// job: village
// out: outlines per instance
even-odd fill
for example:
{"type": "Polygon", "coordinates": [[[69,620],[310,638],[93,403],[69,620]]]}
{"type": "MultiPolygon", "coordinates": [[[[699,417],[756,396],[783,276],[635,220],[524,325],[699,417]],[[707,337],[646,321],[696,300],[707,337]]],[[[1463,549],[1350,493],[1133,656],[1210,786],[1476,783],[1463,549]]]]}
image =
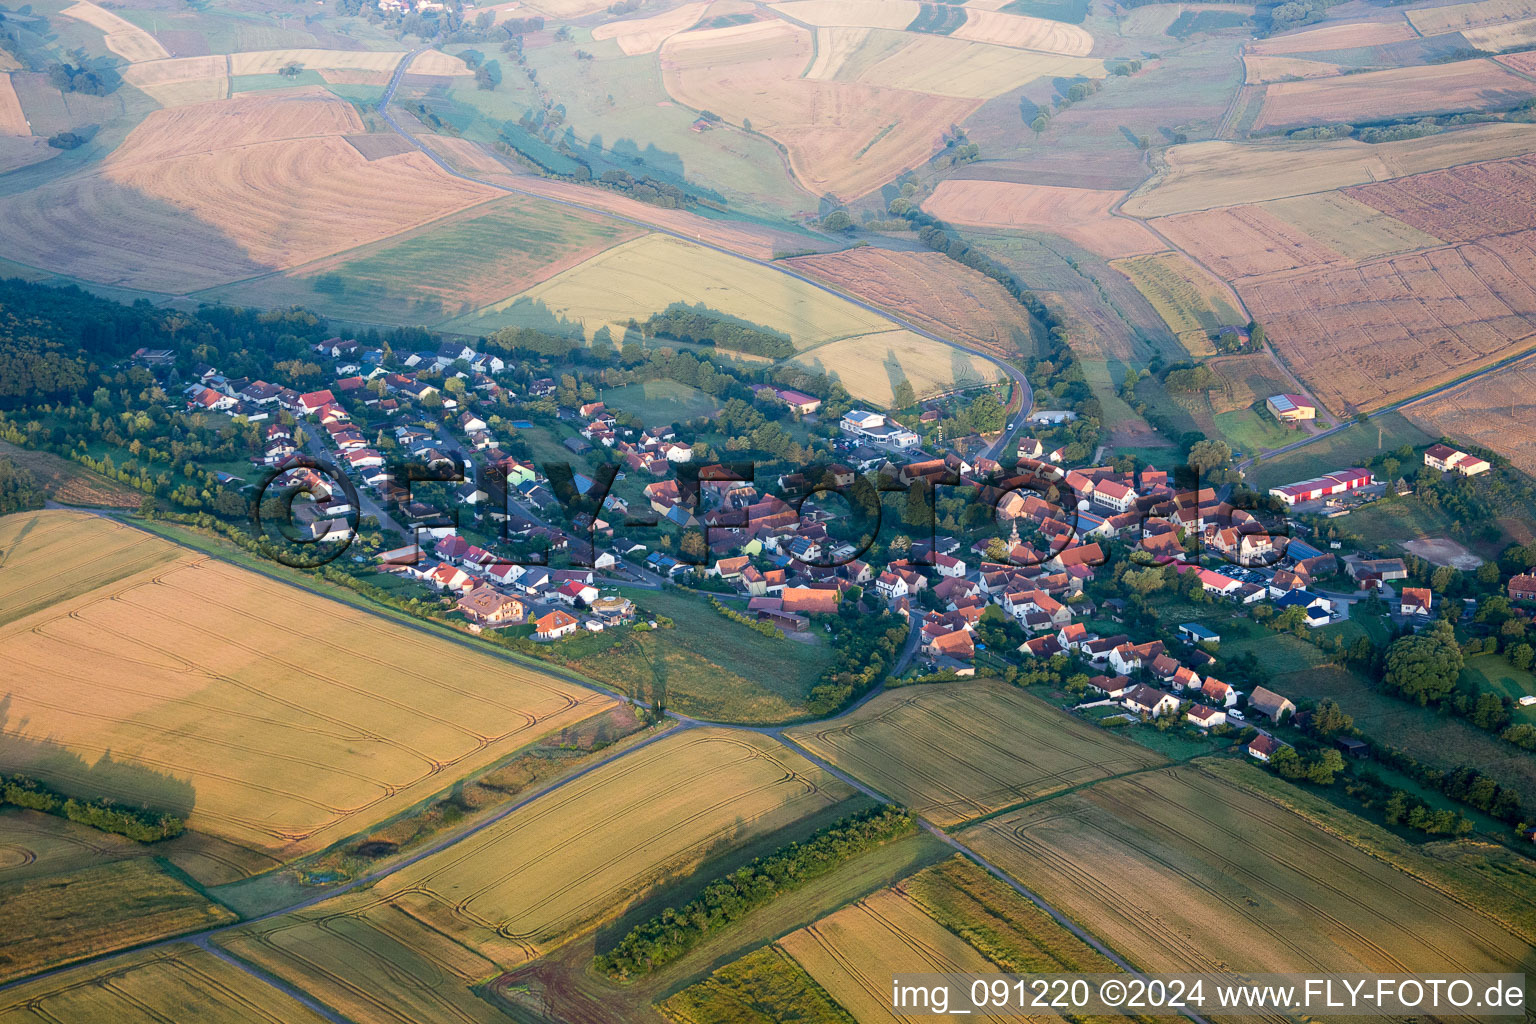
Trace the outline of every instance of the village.
{"type": "MultiPolygon", "coordinates": [[[[351,538],[359,516],[371,516],[407,542],[372,555],[377,569],[448,601],[470,631],[517,629],[541,644],[654,619],[615,586],[688,588],[786,636],[807,636],[848,600],[867,613],[897,616],[911,631],[903,668],[937,677],[963,678],[988,668],[1066,660],[1090,673],[1073,708],[1100,718],[1114,712],[1133,722],[1175,718],[1203,732],[1246,729],[1248,754],[1265,762],[1283,745],[1270,728],[1296,712],[1295,702],[1260,685],[1245,692],[1214,675],[1222,636],[1199,623],[1169,624],[1163,640],[1102,629],[1103,622],[1120,622],[1124,599],[1094,600],[1094,584],[1116,551],[1144,571],[1167,570],[1206,600],[1245,612],[1257,606],[1306,630],[1342,621],[1365,594],[1387,601],[1394,622],[1422,627],[1441,612],[1430,588],[1409,586],[1403,557],[1367,557],[1310,537],[1304,513],[1327,519],[1394,486],[1355,466],[1269,490],[1267,502],[1233,503],[1231,485],[1182,487],[1165,469],[1061,466],[1063,450],[1025,436],[1009,465],[985,457],[926,451],[918,434],[880,412],[858,407],[843,412],[816,465],[765,482],[695,458],[707,450],[669,425],[627,426],[600,400],[556,406],[556,418],[575,429],[561,447],[577,465],[564,497],[537,460],[508,454],[483,408],[554,398],[555,378],[532,378],[519,396],[502,380],[507,361],[458,342],[395,358],[337,337],[315,347],[337,374],[330,388],[306,392],[262,381],[228,380],[206,365],[185,389],[187,406],[263,424],[265,447],[252,461],[304,495],[292,508],[302,538],[336,545],[351,538]],[[872,483],[879,492],[962,492],[987,509],[994,528],[956,537],[929,528],[872,548],[838,504],[872,483]],[[978,634],[988,610],[1008,624],[1011,649],[988,648],[978,634]],[[424,502],[391,463],[410,461],[417,491],[439,485],[443,501],[424,502]],[[354,504],[324,466],[339,467],[359,501],[354,504]]],[[[1439,443],[1422,452],[1424,467],[1463,478],[1488,472],[1488,461],[1439,443]]],[[[756,384],[753,398],[814,422],[823,400],[803,391],[756,384]]],[[[1268,403],[1278,418],[1296,421],[1312,410],[1300,396],[1274,396],[1268,403]]],[[[1507,588],[1515,601],[1536,597],[1536,577],[1519,576],[1507,588]]],[[[1045,426],[1072,414],[1046,412],[1030,420],[1045,426]]]]}

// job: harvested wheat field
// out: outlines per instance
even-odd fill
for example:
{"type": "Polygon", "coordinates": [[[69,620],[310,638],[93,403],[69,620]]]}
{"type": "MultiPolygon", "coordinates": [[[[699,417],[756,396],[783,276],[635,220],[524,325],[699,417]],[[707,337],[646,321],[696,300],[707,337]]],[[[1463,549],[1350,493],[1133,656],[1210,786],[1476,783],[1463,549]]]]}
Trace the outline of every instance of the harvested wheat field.
{"type": "Polygon", "coordinates": [[[862,247],[841,252],[800,257],[787,261],[787,265],[897,314],[939,335],[1005,358],[1036,351],[1028,314],[999,283],[938,253],[909,253],[862,247]]]}
{"type": "Polygon", "coordinates": [[[154,111],[95,172],[0,200],[4,237],[11,259],[103,283],[179,294],[298,264],[403,231],[497,195],[495,190],[448,176],[424,154],[412,152],[370,162],[340,136],[363,131],[351,106],[337,100],[302,96],[278,99],[255,97],[154,111]]]}
{"type": "Polygon", "coordinates": [[[1220,377],[1220,384],[1207,393],[1213,414],[1218,414],[1248,409],[1271,395],[1294,390],[1295,386],[1266,352],[1246,355],[1223,356],[1210,359],[1206,364],[1220,377]]]}
{"type": "Polygon", "coordinates": [[[1510,108],[1536,93],[1536,85],[1490,60],[1470,60],[1444,64],[1397,68],[1312,81],[1279,83],[1268,86],[1254,129],[1375,120],[1426,114],[1510,108]]]}
{"type": "Polygon", "coordinates": [[[120,1024],[164,1024],[169,1021],[203,1024],[326,1024],[326,1019],[277,989],[207,951],[186,943],[142,952],[132,953],[21,985],[0,995],[0,1024],[99,1024],[105,1020],[120,1024]]]}
{"type": "Polygon", "coordinates": [[[1508,54],[1495,58],[1499,62],[1516,71],[1528,75],[1536,74],[1536,53],[1528,51],[1519,53],[1508,54]]]}
{"type": "MultiPolygon", "coordinates": [[[[25,558],[32,545],[71,545],[94,556],[22,562],[17,577],[44,577],[57,596],[42,609],[0,627],[0,653],[12,668],[10,721],[22,723],[0,753],[0,770],[33,773],[67,789],[88,781],[93,793],[184,813],[190,828],[252,848],[272,863],[315,849],[413,802],[543,734],[611,707],[612,699],[464,646],[452,644],[119,526],[102,541],[103,524],[75,513],[42,512],[3,521],[20,535],[4,544],[8,559],[25,558]],[[115,769],[87,768],[110,751],[115,769]],[[135,560],[161,563],[127,575],[135,560]]],[[[9,603],[36,606],[41,596],[30,591],[9,603]]]]}
{"type": "MultiPolygon", "coordinates": [[[[310,49],[280,49],[260,51],[239,52],[229,55],[230,73],[234,75],[274,74],[290,64],[297,64],[306,70],[328,71],[344,70],[391,73],[406,55],[404,51],[381,51],[310,49]]],[[[461,59],[437,50],[424,50],[415,56],[410,65],[410,73],[437,76],[467,76],[473,74],[461,59]]]]}
{"type": "Polygon", "coordinates": [[[1292,79],[1305,79],[1338,76],[1341,70],[1339,65],[1318,61],[1282,56],[1269,56],[1257,54],[1244,54],[1245,80],[1246,84],[1261,84],[1286,81],[1292,79]]]}
{"type": "MultiPolygon", "coordinates": [[[[884,889],[779,940],[777,945],[803,967],[822,988],[860,1024],[900,1024],[915,1018],[896,1015],[891,1005],[891,979],[895,973],[997,973],[998,968],[970,944],[933,919],[909,897],[893,889],[884,889]]],[[[1018,1020],[988,1015],[974,1015],[966,1019],[984,1021],[1018,1020]]]]}
{"type": "Polygon", "coordinates": [[[470,988],[501,973],[494,963],[426,926],[394,906],[369,894],[350,894],[309,909],[258,923],[219,937],[218,945],[302,990],[357,1024],[427,1024],[450,1020],[466,1024],[505,1024],[507,1019],[487,1001],[472,993],[470,988]]]}
{"type": "Polygon", "coordinates": [[[122,72],[124,81],[148,94],[165,108],[219,100],[226,97],[229,86],[227,58],[221,54],[157,60],[130,65],[122,72]]]}
{"type": "Polygon", "coordinates": [[[894,400],[894,388],[903,381],[910,383],[920,400],[962,388],[969,388],[1003,379],[1003,372],[981,356],[973,355],[902,328],[848,338],[822,345],[794,357],[793,363],[834,376],[855,399],[889,407],[894,400]]]}
{"type": "Polygon", "coordinates": [[[609,22],[592,30],[593,39],[599,41],[614,39],[624,54],[632,56],[656,51],[667,38],[693,27],[709,7],[712,0],[701,0],[701,2],[689,3],[650,17],[609,22]]]}
{"type": "MultiPolygon", "coordinates": [[[[815,42],[816,58],[805,73],[804,78],[816,80],[831,80],[837,78],[846,63],[857,53],[866,56],[870,53],[866,44],[874,30],[861,27],[824,27],[816,29],[815,42]]],[[[906,34],[892,30],[885,32],[893,43],[904,38],[906,34]]]]}
{"type": "Polygon", "coordinates": [[[710,853],[766,835],[845,799],[853,791],[772,739],[747,733],[700,729],[669,737],[576,779],[459,844],[382,880],[372,891],[438,931],[465,944],[506,968],[542,955],[600,921],[612,918],[662,879],[691,870],[710,853]]]}
{"type": "MultiPolygon", "coordinates": [[[[1028,52],[940,35],[900,33],[903,40],[896,50],[850,76],[848,72],[860,64],[857,53],[843,65],[837,78],[883,88],[913,90],[940,96],[989,99],[1040,78],[1105,78],[1108,72],[1103,61],[1079,56],[1028,52]]],[[[882,36],[895,33],[879,32],[871,42],[879,48],[882,36]]]]}
{"type": "Polygon", "coordinates": [[[151,34],[116,14],[94,4],[81,0],[63,9],[60,13],[91,25],[105,33],[105,43],[110,50],[130,62],[149,61],[166,58],[171,56],[151,34]]]}
{"type": "Polygon", "coordinates": [[[1424,401],[1407,406],[1403,414],[1431,436],[1449,436],[1463,439],[1502,454],[1523,472],[1536,477],[1536,400],[1536,365],[1526,361],[1474,379],[1424,401]]]}
{"type": "Polygon", "coordinates": [[[905,29],[920,13],[922,5],[914,0],[791,0],[773,5],[773,11],[797,22],[819,27],[854,27],[896,29],[905,29]]]}
{"type": "Polygon", "coordinates": [[[1341,266],[1314,268],[1249,280],[1239,287],[1254,318],[1265,324],[1272,342],[1329,409],[1370,409],[1404,398],[1520,350],[1536,335],[1536,291],[1515,269],[1536,257],[1536,233],[1524,232],[1471,244],[1341,266]]]}
{"type": "Polygon", "coordinates": [[[1460,31],[1481,26],[1516,21],[1536,16],[1536,3],[1531,0],[1477,0],[1473,2],[1406,12],[1407,18],[1420,33],[1427,36],[1460,31]]]}
{"type": "Polygon", "coordinates": [[[932,196],[922,202],[924,211],[941,220],[957,224],[1040,231],[1058,235],[1094,253],[1109,258],[1156,252],[1167,247],[1138,221],[1113,216],[1109,209],[1123,195],[1119,192],[981,180],[951,179],[940,182],[932,196]]]}
{"type": "Polygon", "coordinates": [[[1451,242],[1462,242],[1536,228],[1536,155],[1507,160],[1471,164],[1347,190],[1346,195],[1422,231],[1451,242]]]}
{"type": "Polygon", "coordinates": [[[30,126],[15,91],[10,74],[0,74],[0,135],[16,135],[25,136],[30,135],[30,126]]]}
{"type": "Polygon", "coordinates": [[[0,174],[31,165],[58,155],[60,151],[47,145],[47,141],[44,137],[28,136],[0,135],[0,174]]]}
{"type": "Polygon", "coordinates": [[[1199,357],[1213,354],[1211,339],[1222,326],[1244,326],[1249,320],[1236,306],[1226,287],[1180,253],[1166,252],[1114,261],[1110,264],[1131,281],[1190,354],[1199,357]]]}
{"type": "Polygon", "coordinates": [[[1079,26],[1036,17],[968,8],[965,22],[951,34],[956,38],[1023,49],[1085,57],[1093,48],[1093,36],[1079,26]]]}
{"type": "Polygon", "coordinates": [[[1141,218],[1297,196],[1450,167],[1463,163],[1500,159],[1536,151],[1536,126],[1521,124],[1490,124],[1471,126],[1418,139],[1368,145],[1351,139],[1319,143],[1269,142],[1252,143],[1205,142],[1176,146],[1167,151],[1167,168],[1124,203],[1124,212],[1141,218]]]}
{"type": "Polygon", "coordinates": [[[788,732],[791,739],[941,827],[949,827],[989,812],[1123,772],[1152,767],[1165,762],[1160,755],[1064,714],[1044,702],[1003,684],[978,682],[927,686],[885,692],[851,714],[827,725],[800,726],[788,732]]]}
{"type": "Polygon", "coordinates": [[[479,332],[521,322],[538,323],[552,314],[581,322],[589,337],[605,324],[617,332],[632,318],[643,320],[674,302],[702,303],[720,312],[786,333],[801,348],[838,338],[891,329],[892,323],[839,297],[766,268],[718,253],[668,235],[650,234],[611,248],[567,271],[512,298],[445,325],[445,329],[479,332]]]}
{"type": "MultiPolygon", "coordinates": [[[[669,38],[659,51],[665,88],[679,103],[714,111],[735,125],[750,119],[753,129],[769,136],[786,148],[791,169],[802,186],[813,194],[831,192],[848,199],[863,196],[929,156],[940,146],[943,133],[975,111],[982,101],[848,82],[820,81],[799,77],[813,62],[813,36],[809,31],[777,19],[718,29],[688,31],[669,38]]],[[[805,3],[840,5],[844,0],[796,0],[805,3]]],[[[875,6],[886,7],[885,0],[871,0],[875,6]]]]}
{"type": "Polygon", "coordinates": [[[1257,208],[1279,219],[1315,242],[1351,259],[1362,260],[1441,245],[1443,240],[1388,215],[1342,192],[1329,191],[1268,202],[1257,208]]]}
{"type": "Polygon", "coordinates": [[[1404,41],[1416,37],[1413,28],[1398,16],[1391,20],[1331,25],[1306,29],[1250,42],[1245,45],[1245,53],[1268,56],[1362,48],[1404,41]]]}
{"type": "Polygon", "coordinates": [[[1226,281],[1234,281],[1246,277],[1304,267],[1319,266],[1344,260],[1342,255],[1259,206],[1248,205],[1160,218],[1152,222],[1159,232],[1226,281]]]}
{"type": "Polygon", "coordinates": [[[1430,970],[1527,971],[1536,965],[1536,950],[1494,921],[1322,830],[1296,814],[1193,767],[1182,766],[1104,782],[967,829],[962,838],[1073,919],[1093,922],[1095,934],[1144,970],[1169,972],[1316,971],[1410,973],[1430,970]]]}
{"type": "MultiPolygon", "coordinates": [[[[1468,43],[1480,50],[1497,53],[1504,50],[1536,45],[1536,18],[1528,18],[1523,20],[1466,30],[1461,33],[1468,43]]],[[[1531,53],[1509,54],[1494,58],[1510,67],[1530,73],[1528,65],[1531,60],[1531,53]]]]}

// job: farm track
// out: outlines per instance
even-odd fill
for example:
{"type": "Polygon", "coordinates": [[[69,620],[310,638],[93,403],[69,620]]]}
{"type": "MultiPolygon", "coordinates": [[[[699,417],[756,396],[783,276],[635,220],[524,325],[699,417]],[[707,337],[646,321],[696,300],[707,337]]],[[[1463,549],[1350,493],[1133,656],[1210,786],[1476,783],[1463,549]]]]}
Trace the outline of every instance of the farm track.
{"type": "MultiPolygon", "coordinates": [[[[131,952],[166,950],[187,941],[210,952],[255,979],[292,996],[334,1024],[354,1024],[350,1020],[261,969],[213,945],[213,939],[237,930],[315,907],[340,896],[367,887],[464,842],[541,799],[564,788],[598,770],[662,740],[694,729],[707,728],[754,733],[774,740],[829,775],[858,792],[884,803],[891,799],[794,742],[785,735],[785,726],[769,727],[714,723],[668,711],[673,726],[632,746],[593,763],[560,780],[537,789],[464,830],[433,843],[389,867],[367,874],[305,899],[245,920],[98,956],[0,984],[1,993],[23,984],[45,980],[131,952]]],[[[974,862],[1049,915],[1052,919],[1126,972],[1140,974],[1134,966],[1052,905],[944,830],[919,817],[920,827],[974,862]]],[[[549,666],[545,671],[554,677],[598,689],[628,703],[636,703],[632,698],[549,666]]],[[[829,725],[855,712],[885,689],[879,685],[842,712],[821,722],[829,725]]],[[[423,626],[401,620],[399,625],[476,650],[482,649],[467,639],[445,637],[423,626]]],[[[329,594],[266,571],[250,569],[270,579],[334,601],[329,594]]],[[[92,513],[130,529],[140,529],[105,512],[92,513]]],[[[1187,1013],[1193,1024],[1211,1024],[1203,1016],[1187,1013]]],[[[491,652],[521,666],[522,662],[497,652],[491,652]]]]}

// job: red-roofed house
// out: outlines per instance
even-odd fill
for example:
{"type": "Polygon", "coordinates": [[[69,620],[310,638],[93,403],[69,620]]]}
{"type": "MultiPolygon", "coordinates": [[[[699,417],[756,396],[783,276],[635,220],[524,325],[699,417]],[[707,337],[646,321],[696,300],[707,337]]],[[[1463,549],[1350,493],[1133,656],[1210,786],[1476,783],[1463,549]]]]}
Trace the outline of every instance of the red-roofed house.
{"type": "Polygon", "coordinates": [[[333,393],[327,389],[300,395],[299,401],[299,409],[306,414],[313,414],[325,405],[336,403],[333,393]]]}
{"type": "Polygon", "coordinates": [[[536,638],[546,640],[558,639],[576,631],[578,627],[578,621],[576,617],[561,609],[556,609],[536,620],[534,634],[536,638]]]}

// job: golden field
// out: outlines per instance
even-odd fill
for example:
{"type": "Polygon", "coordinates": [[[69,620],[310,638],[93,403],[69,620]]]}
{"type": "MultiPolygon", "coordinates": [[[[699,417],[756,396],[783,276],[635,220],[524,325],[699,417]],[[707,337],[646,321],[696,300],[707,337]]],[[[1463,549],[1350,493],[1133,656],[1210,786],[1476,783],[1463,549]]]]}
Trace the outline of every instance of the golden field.
{"type": "Polygon", "coordinates": [[[1067,715],[1011,686],[979,682],[925,686],[885,692],[852,714],[827,725],[810,725],[788,730],[795,742],[944,828],[1008,806],[1123,772],[1162,764],[1161,756],[1067,715]]]}
{"type": "Polygon", "coordinates": [[[203,1024],[326,1024],[325,1019],[285,994],[206,951],[187,943],[128,955],[19,986],[0,995],[0,1024],[35,1024],[40,1020],[55,1024],[164,1024],[169,1021],[203,1024]]]}
{"type": "Polygon", "coordinates": [[[229,90],[228,59],[221,54],[157,60],[129,65],[122,73],[125,82],[147,93],[164,107],[169,107],[208,102],[225,98],[229,90]]]}
{"type": "Polygon", "coordinates": [[[170,57],[162,45],[149,33],[116,14],[93,3],[80,0],[60,11],[63,15],[85,22],[105,33],[105,42],[108,49],[130,62],[147,61],[170,57]]]}
{"type": "Polygon", "coordinates": [[[0,74],[0,135],[14,135],[25,136],[30,135],[30,127],[12,82],[11,74],[0,74]]]}
{"type": "Polygon", "coordinates": [[[41,512],[16,514],[0,518],[0,612],[0,625],[55,606],[99,588],[177,559],[179,552],[175,547],[108,519],[75,513],[41,512]]]}
{"type": "Polygon", "coordinates": [[[1426,36],[1521,20],[1536,16],[1536,5],[1529,0],[1475,0],[1471,2],[1408,12],[1406,17],[1420,33],[1426,36]]]}
{"type": "Polygon", "coordinates": [[[773,740],[749,733],[698,728],[661,740],[576,779],[443,852],[386,877],[372,891],[435,930],[464,943],[505,968],[541,956],[592,925],[616,915],[661,880],[690,872],[709,854],[772,832],[850,796],[851,790],[773,740]]]}
{"type": "Polygon", "coordinates": [[[1527,474],[1536,475],[1536,404],[1531,401],[1531,388],[1536,385],[1536,367],[1527,361],[1467,382],[1424,401],[1407,406],[1402,413],[1432,436],[1451,436],[1498,452],[1527,474]]]}
{"type": "Polygon", "coordinates": [[[581,322],[589,338],[605,324],[617,335],[630,318],[643,321],[674,302],[701,303],[726,314],[788,334],[799,349],[839,338],[892,328],[891,322],[846,300],[775,271],[667,235],[649,234],[613,247],[528,290],[462,318],[462,326],[484,331],[517,319],[518,307],[531,304],[537,315],[552,314],[581,322]]]}
{"type": "Polygon", "coordinates": [[[368,161],[340,136],[364,130],[352,106],[331,98],[303,95],[274,98],[257,95],[152,112],[95,171],[0,199],[4,239],[11,259],[89,280],[121,286],[180,293],[305,262],[409,229],[499,194],[492,189],[448,176],[417,151],[368,161]]]}
{"type": "Polygon", "coordinates": [[[785,263],[898,315],[938,335],[1004,358],[1035,350],[1029,314],[997,281],[934,252],[900,252],[861,246],[839,252],[797,257],[785,263]]]}
{"type": "Polygon", "coordinates": [[[1369,259],[1394,253],[1427,248],[1441,244],[1443,240],[1375,209],[1341,192],[1330,191],[1268,202],[1259,208],[1289,224],[1317,242],[1350,259],[1369,259]]]}
{"type": "Polygon", "coordinates": [[[1002,371],[989,361],[905,329],[894,329],[830,342],[795,356],[791,362],[835,377],[853,398],[888,407],[894,400],[894,389],[904,380],[911,384],[919,400],[963,387],[971,387],[1005,379],[1002,371]]]}
{"type": "Polygon", "coordinates": [[[1536,963],[1536,951],[1502,926],[1456,900],[1321,830],[1295,813],[1188,765],[1100,783],[967,829],[961,837],[999,867],[1028,882],[1047,901],[1076,920],[1090,922],[1097,935],[1144,970],[1168,972],[1285,971],[1385,972],[1530,970],[1536,963]]]}
{"type": "Polygon", "coordinates": [[[1372,145],[1349,139],[1318,143],[1274,142],[1239,143],[1205,142],[1176,146],[1166,152],[1167,167],[1130,197],[1122,208],[1131,216],[1148,217],[1291,197],[1429,171],[1473,161],[1493,160],[1536,151],[1536,126],[1508,123],[1475,125],[1418,139],[1372,145]]]}
{"type": "MultiPolygon", "coordinates": [[[[942,973],[993,974],[999,969],[967,942],[927,915],[919,905],[897,890],[884,889],[779,940],[778,946],[796,960],[829,995],[861,1024],[900,1024],[913,1018],[897,1015],[891,1005],[891,977],[897,973],[942,973]]],[[[997,1021],[1016,1019],[974,1013],[968,1020],[997,1021]]]]}
{"type": "Polygon", "coordinates": [[[219,946],[286,981],[359,1024],[437,1024],[446,1020],[466,1024],[504,1024],[506,1018],[470,988],[499,974],[498,966],[387,903],[357,892],[306,910],[251,925],[218,937],[219,946]]]}
{"type": "Polygon", "coordinates": [[[1059,235],[1089,251],[1108,258],[1154,253],[1167,246],[1135,219],[1114,216],[1110,209],[1123,193],[1110,191],[980,180],[951,179],[940,182],[931,196],[923,201],[923,209],[935,217],[954,224],[1039,231],[1059,235]]]}
{"type": "Polygon", "coordinates": [[[1481,59],[1426,66],[1414,66],[1296,82],[1269,84],[1253,130],[1406,117],[1433,113],[1507,109],[1536,93],[1536,86],[1492,60],[1481,59]]]}
{"type": "MultiPolygon", "coordinates": [[[[927,94],[853,82],[818,81],[800,77],[814,61],[814,40],[810,31],[784,21],[770,20],[717,29],[695,30],[672,36],[660,48],[660,62],[666,89],[677,101],[698,109],[710,109],[736,126],[749,119],[753,129],[770,137],[786,151],[791,168],[801,185],[812,194],[833,193],[848,199],[863,196],[938,149],[942,133],[974,112],[981,100],[927,94]]],[[[824,0],[803,0],[816,5],[824,0]]]]}
{"type": "MultiPolygon", "coordinates": [[[[100,547],[76,565],[32,564],[61,596],[0,628],[0,653],[13,668],[10,741],[0,753],[0,770],[31,772],[62,786],[87,785],[98,795],[184,812],[189,828],[253,850],[267,866],[323,846],[407,806],[547,732],[611,707],[613,699],[458,644],[444,641],[234,566],[186,553],[163,541],[120,527],[123,548],[103,571],[100,547]],[[118,770],[106,774],[86,768],[109,753],[118,770]],[[128,574],[130,556],[154,566],[128,574]]],[[[40,535],[81,550],[99,539],[97,522],[68,512],[6,517],[5,526],[31,519],[40,535]]],[[[187,866],[197,877],[224,881],[249,869],[249,863],[224,863],[208,852],[187,866]]],[[[27,551],[26,536],[19,549],[4,545],[12,558],[27,551]]]]}
{"type": "Polygon", "coordinates": [[[711,0],[699,0],[652,16],[608,22],[593,29],[592,34],[594,40],[614,39],[624,54],[630,56],[653,52],[670,36],[693,27],[711,5],[711,0]]]}
{"type": "Polygon", "coordinates": [[[1280,55],[1357,48],[1394,43],[1414,38],[1415,34],[1412,27],[1399,16],[1390,20],[1369,22],[1324,25],[1281,34],[1247,43],[1246,52],[1261,55],[1280,55]]]}

